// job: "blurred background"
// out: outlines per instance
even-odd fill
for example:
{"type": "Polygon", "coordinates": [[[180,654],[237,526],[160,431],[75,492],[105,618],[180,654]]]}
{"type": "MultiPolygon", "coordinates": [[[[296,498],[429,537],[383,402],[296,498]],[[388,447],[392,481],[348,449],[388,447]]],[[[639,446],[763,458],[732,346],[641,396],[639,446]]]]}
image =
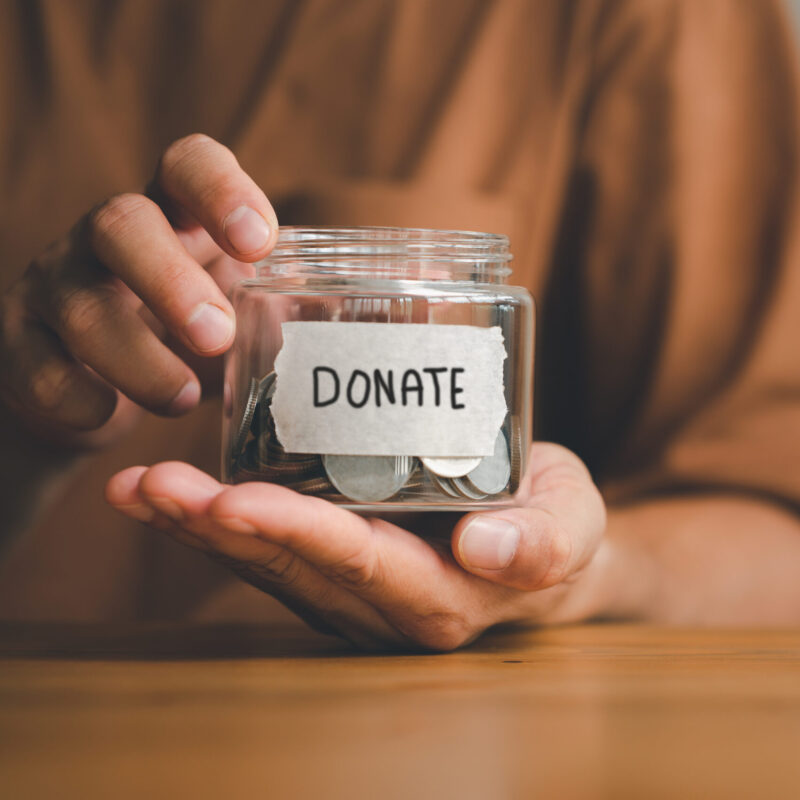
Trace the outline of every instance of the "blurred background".
{"type": "Polygon", "coordinates": [[[788,5],[789,5],[794,22],[798,30],[800,30],[800,0],[787,0],[788,5]]]}

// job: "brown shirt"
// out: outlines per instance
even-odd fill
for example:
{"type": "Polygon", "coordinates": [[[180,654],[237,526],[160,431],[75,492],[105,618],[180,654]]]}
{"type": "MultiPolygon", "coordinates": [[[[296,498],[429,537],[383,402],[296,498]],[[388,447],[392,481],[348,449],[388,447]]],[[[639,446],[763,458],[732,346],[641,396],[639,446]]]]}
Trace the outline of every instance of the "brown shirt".
{"type": "MultiPolygon", "coordinates": [[[[707,489],[742,492],[800,509],[800,247],[797,200],[799,147],[796,57],[784,11],[774,2],[667,0],[616,2],[596,0],[317,0],[253,3],[249,0],[81,2],[0,2],[0,288],[5,288],[47,242],[67,229],[87,208],[109,194],[143,187],[163,147],[181,135],[200,130],[228,144],[273,201],[283,222],[468,228],[508,233],[516,256],[513,281],[531,289],[538,302],[536,435],[568,445],[586,460],[611,503],[646,497],[649,493],[707,489]]],[[[35,528],[17,542],[0,567],[0,616],[18,618],[262,617],[277,614],[276,605],[210,563],[104,507],[101,488],[111,472],[131,464],[178,458],[217,472],[219,405],[212,400],[183,420],[148,418],[133,437],[84,463],[35,528]]]]}

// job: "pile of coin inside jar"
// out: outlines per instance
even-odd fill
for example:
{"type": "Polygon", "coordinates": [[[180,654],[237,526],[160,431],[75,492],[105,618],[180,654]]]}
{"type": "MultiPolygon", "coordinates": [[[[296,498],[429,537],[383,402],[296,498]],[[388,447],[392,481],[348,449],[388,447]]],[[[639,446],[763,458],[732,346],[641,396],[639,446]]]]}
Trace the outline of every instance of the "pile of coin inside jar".
{"type": "Polygon", "coordinates": [[[412,493],[423,489],[426,479],[442,493],[456,503],[460,500],[486,500],[507,491],[517,491],[521,473],[522,445],[518,418],[511,416],[508,437],[501,429],[496,439],[492,456],[442,458],[428,457],[295,454],[286,452],[279,442],[270,408],[276,387],[276,372],[271,372],[261,379],[252,378],[247,398],[231,452],[231,478],[234,483],[256,480],[274,482],[299,492],[340,500],[345,498],[357,503],[378,503],[389,499],[401,490],[412,493]]]}

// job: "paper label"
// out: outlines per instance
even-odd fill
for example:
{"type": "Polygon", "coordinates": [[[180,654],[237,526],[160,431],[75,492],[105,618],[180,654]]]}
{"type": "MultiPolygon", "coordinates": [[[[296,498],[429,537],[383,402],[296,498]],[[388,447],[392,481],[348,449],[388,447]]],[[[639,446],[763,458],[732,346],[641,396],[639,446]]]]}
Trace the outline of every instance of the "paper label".
{"type": "Polygon", "coordinates": [[[295,321],[282,323],[283,345],[275,361],[276,389],[271,408],[279,441],[288,452],[353,455],[400,455],[450,457],[491,455],[506,409],[503,382],[503,362],[506,356],[501,328],[460,325],[295,321]]]}

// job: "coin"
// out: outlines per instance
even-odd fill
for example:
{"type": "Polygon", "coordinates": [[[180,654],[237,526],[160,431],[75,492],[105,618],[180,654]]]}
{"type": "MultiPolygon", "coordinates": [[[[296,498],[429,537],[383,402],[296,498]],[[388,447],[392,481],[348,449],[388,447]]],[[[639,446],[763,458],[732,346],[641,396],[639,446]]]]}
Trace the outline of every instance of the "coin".
{"type": "Polygon", "coordinates": [[[511,473],[509,489],[512,493],[517,491],[520,485],[522,470],[523,447],[520,421],[518,415],[512,415],[510,422],[510,469],[511,473]]]}
{"type": "Polygon", "coordinates": [[[255,436],[259,438],[265,429],[268,421],[272,419],[270,411],[270,407],[276,386],[276,373],[273,371],[259,379],[258,395],[259,399],[257,412],[253,420],[252,429],[255,436]]]}
{"type": "Polygon", "coordinates": [[[407,456],[370,456],[322,455],[323,465],[330,481],[339,492],[353,501],[368,503],[380,502],[389,498],[402,488],[415,468],[415,459],[407,456]]]}
{"type": "Polygon", "coordinates": [[[454,487],[451,479],[441,477],[432,472],[428,471],[428,476],[433,484],[443,493],[455,498],[462,497],[454,487]]]}
{"type": "Polygon", "coordinates": [[[246,445],[239,458],[234,462],[231,475],[233,483],[239,483],[247,481],[262,480],[261,472],[261,468],[258,461],[258,450],[256,441],[251,440],[246,445]]]}
{"type": "Polygon", "coordinates": [[[496,437],[493,455],[482,458],[479,465],[462,478],[454,479],[455,485],[469,496],[468,492],[485,495],[497,495],[506,488],[509,482],[511,471],[508,446],[505,436],[501,430],[496,437]]]}
{"type": "Polygon", "coordinates": [[[284,484],[294,481],[308,480],[322,474],[321,456],[311,453],[288,453],[278,439],[275,426],[275,421],[270,409],[271,400],[276,387],[275,373],[271,372],[260,380],[260,401],[263,407],[261,427],[259,438],[259,462],[261,466],[263,479],[284,484]]]}
{"type": "Polygon", "coordinates": [[[330,482],[324,477],[317,477],[301,481],[291,482],[282,485],[300,493],[317,493],[328,492],[333,488],[330,482]]]}
{"type": "Polygon", "coordinates": [[[427,469],[440,477],[451,478],[464,476],[479,465],[482,457],[452,457],[448,458],[432,457],[421,457],[420,460],[427,469]]]}
{"type": "Polygon", "coordinates": [[[271,371],[260,380],[259,385],[259,399],[266,401],[271,401],[276,389],[276,380],[277,376],[275,371],[271,371]]]}
{"type": "Polygon", "coordinates": [[[234,462],[239,458],[243,451],[247,437],[250,431],[259,397],[259,381],[252,377],[247,400],[245,404],[245,409],[239,427],[232,451],[231,457],[234,462]]]}
{"type": "Polygon", "coordinates": [[[450,480],[450,484],[458,494],[455,496],[463,497],[474,500],[480,500],[484,499],[488,496],[487,493],[481,492],[477,490],[473,487],[463,478],[455,478],[450,480]]]}

